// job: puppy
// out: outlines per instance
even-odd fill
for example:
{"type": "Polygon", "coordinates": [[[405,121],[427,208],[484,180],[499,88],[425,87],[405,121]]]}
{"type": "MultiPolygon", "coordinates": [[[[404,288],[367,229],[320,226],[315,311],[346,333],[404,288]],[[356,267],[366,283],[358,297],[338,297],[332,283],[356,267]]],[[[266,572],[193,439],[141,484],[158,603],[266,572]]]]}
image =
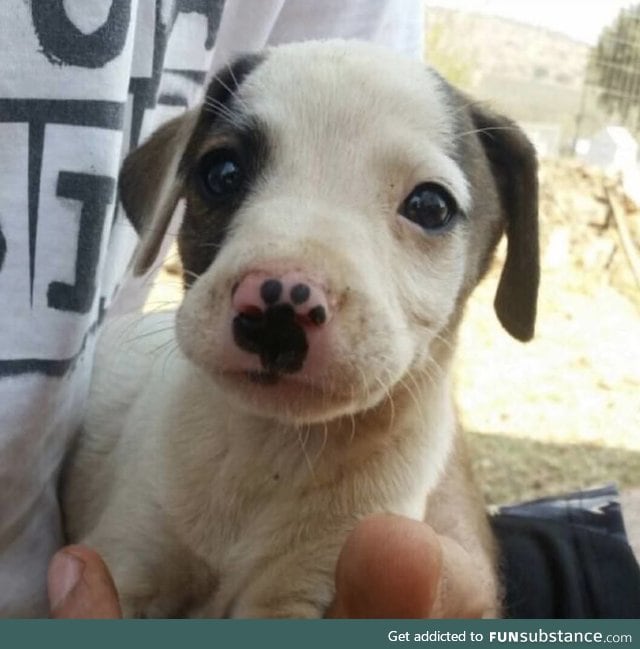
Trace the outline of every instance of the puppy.
{"type": "Polygon", "coordinates": [[[538,278],[536,158],[530,143],[513,123],[473,103],[424,66],[368,44],[332,41],[287,45],[238,60],[210,83],[203,105],[166,124],[124,161],[120,181],[122,205],[141,236],[134,272],[143,274],[153,262],[177,201],[184,197],[187,206],[178,239],[186,291],[177,313],[133,317],[108,324],[99,342],[87,420],[66,472],[64,506],[69,539],[98,549],[112,571],[126,616],[321,617],[334,596],[333,574],[341,545],[360,519],[376,512],[393,512],[426,521],[472,556],[478,571],[484,616],[500,614],[495,552],[481,500],[469,476],[451,395],[451,361],[465,301],[484,273],[503,230],[509,246],[494,305],[499,319],[509,333],[524,342],[533,336],[538,278]]]}

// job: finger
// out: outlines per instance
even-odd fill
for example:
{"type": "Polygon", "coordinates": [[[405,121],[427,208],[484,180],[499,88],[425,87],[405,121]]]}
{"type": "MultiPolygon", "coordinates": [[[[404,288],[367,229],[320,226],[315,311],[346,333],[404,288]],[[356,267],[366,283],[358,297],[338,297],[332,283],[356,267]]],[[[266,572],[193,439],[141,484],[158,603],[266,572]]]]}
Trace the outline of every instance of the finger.
{"type": "Polygon", "coordinates": [[[121,617],[121,611],[114,583],[105,564],[98,554],[86,547],[77,545],[67,546],[54,555],[49,567],[48,576],[48,584],[51,618],[70,618],[113,619],[121,617]]]}
{"type": "Polygon", "coordinates": [[[442,569],[442,552],[439,538],[431,528],[422,523],[402,517],[390,515],[376,515],[363,520],[348,538],[339,558],[336,573],[336,598],[328,613],[327,617],[358,618],[422,618],[429,617],[436,603],[442,569]]]}

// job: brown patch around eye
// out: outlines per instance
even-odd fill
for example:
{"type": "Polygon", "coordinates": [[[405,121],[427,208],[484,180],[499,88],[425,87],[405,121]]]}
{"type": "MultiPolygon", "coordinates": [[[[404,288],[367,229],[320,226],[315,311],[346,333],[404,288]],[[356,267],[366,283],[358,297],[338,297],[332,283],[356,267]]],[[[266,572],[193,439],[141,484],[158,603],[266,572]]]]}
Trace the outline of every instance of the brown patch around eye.
{"type": "Polygon", "coordinates": [[[213,262],[224,241],[234,216],[251,190],[254,181],[268,159],[268,147],[264,128],[246,112],[246,105],[236,100],[236,95],[244,80],[263,60],[263,55],[251,55],[240,58],[225,68],[213,79],[208,88],[198,120],[186,149],[180,165],[181,174],[185,177],[185,188],[186,208],[178,238],[178,245],[184,269],[183,280],[185,288],[189,288],[193,283],[213,262]],[[214,200],[198,186],[198,164],[209,152],[222,149],[233,152],[242,167],[243,177],[242,189],[220,200],[214,200]]]}
{"type": "Polygon", "coordinates": [[[184,268],[184,284],[186,289],[212,264],[224,242],[235,215],[252,191],[259,175],[263,173],[269,159],[268,141],[264,129],[255,121],[245,117],[243,128],[232,131],[228,125],[224,125],[224,133],[212,133],[207,141],[224,146],[222,150],[213,149],[190,163],[186,181],[186,209],[178,239],[178,245],[184,268]],[[240,184],[232,191],[216,195],[203,186],[203,176],[206,172],[207,155],[216,163],[218,150],[223,159],[227,156],[235,161],[242,176],[240,184]],[[205,164],[204,170],[200,165],[205,164]]]}

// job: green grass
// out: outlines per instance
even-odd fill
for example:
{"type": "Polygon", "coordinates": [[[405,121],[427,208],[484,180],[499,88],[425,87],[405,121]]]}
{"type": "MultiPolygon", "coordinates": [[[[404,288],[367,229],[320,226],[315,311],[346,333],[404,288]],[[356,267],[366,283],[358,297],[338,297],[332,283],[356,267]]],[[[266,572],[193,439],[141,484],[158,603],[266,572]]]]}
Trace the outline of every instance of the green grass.
{"type": "Polygon", "coordinates": [[[477,479],[489,504],[502,504],[558,494],[613,482],[621,489],[640,486],[640,452],[623,449],[597,447],[592,445],[572,444],[564,445],[547,443],[526,439],[490,434],[468,433],[467,437],[477,479]]]}

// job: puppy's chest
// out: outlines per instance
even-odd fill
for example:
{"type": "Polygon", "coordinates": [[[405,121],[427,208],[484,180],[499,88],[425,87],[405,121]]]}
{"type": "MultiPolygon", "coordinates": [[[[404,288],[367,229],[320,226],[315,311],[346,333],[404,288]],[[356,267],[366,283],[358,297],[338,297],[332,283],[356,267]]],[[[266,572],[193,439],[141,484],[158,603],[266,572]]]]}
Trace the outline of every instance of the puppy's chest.
{"type": "Polygon", "coordinates": [[[311,515],[316,507],[315,475],[299,445],[279,442],[276,433],[270,445],[244,437],[232,438],[225,432],[213,437],[207,449],[195,454],[183,465],[188,467],[188,471],[169,472],[175,479],[165,492],[173,524],[187,545],[213,565],[224,560],[225,556],[238,541],[245,541],[247,536],[268,537],[278,528],[290,526],[304,513],[311,515]]]}
{"type": "Polygon", "coordinates": [[[294,538],[313,529],[319,537],[335,526],[373,512],[389,510],[415,517],[423,515],[426,473],[417,454],[407,458],[392,442],[381,445],[332,439],[323,432],[273,430],[265,434],[239,429],[215,430],[205,447],[185,458],[172,456],[181,466],[181,471],[167,471],[177,478],[166,492],[173,523],[186,545],[216,569],[222,569],[229,556],[235,556],[235,549],[252,539],[252,546],[266,550],[279,540],[294,538]]]}

